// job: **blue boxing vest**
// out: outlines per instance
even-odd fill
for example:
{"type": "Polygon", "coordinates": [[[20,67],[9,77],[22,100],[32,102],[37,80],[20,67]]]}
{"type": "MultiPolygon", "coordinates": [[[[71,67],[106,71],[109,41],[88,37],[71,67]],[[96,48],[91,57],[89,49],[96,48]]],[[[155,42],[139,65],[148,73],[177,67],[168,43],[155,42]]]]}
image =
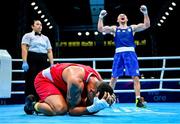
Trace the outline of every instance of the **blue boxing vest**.
{"type": "Polygon", "coordinates": [[[121,29],[117,27],[116,30],[114,40],[115,46],[116,48],[123,47],[135,47],[136,46],[134,42],[134,38],[132,29],[129,25],[128,28],[124,29],[121,29]]]}

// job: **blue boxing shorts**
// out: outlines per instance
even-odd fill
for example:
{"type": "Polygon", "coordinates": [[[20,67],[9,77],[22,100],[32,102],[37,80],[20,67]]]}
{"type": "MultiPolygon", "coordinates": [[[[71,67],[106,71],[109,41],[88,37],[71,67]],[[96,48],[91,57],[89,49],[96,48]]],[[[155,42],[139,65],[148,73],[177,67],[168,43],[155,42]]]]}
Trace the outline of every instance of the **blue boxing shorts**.
{"type": "Polygon", "coordinates": [[[126,75],[127,76],[137,76],[141,75],[139,73],[139,64],[138,62],[136,53],[131,51],[125,51],[127,52],[123,52],[115,53],[113,62],[112,71],[112,77],[117,78],[120,76],[126,75]]]}

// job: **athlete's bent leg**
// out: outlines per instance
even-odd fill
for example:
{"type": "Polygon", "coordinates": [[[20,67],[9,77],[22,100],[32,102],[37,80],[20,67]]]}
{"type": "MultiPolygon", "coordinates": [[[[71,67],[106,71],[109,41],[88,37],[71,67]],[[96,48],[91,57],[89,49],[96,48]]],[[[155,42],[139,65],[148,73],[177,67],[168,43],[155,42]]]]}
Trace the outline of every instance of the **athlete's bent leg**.
{"type": "Polygon", "coordinates": [[[41,112],[39,113],[44,113],[46,115],[61,115],[66,114],[67,110],[68,110],[67,103],[65,101],[64,97],[61,95],[53,95],[49,96],[45,99],[43,103],[37,102],[39,103],[36,103],[34,107],[35,107],[36,111],[41,112]]]}

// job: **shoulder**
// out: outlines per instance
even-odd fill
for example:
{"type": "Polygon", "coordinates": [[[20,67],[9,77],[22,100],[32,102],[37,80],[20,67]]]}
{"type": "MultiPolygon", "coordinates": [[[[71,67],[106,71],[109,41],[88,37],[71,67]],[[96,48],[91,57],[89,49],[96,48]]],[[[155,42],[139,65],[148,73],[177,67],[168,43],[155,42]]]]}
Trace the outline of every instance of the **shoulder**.
{"type": "Polygon", "coordinates": [[[31,32],[27,33],[25,33],[22,38],[23,43],[24,41],[28,41],[33,37],[33,33],[31,32]]]}
{"type": "Polygon", "coordinates": [[[115,25],[113,25],[110,27],[116,29],[118,27],[115,25]]]}
{"type": "Polygon", "coordinates": [[[134,33],[135,29],[136,31],[137,25],[133,24],[128,27],[131,28],[134,33]]]}
{"type": "Polygon", "coordinates": [[[48,36],[47,36],[43,34],[42,33],[42,37],[47,40],[49,40],[48,36]]]}
{"type": "Polygon", "coordinates": [[[23,35],[34,35],[34,33],[32,32],[28,32],[23,35]]]}
{"type": "Polygon", "coordinates": [[[117,26],[116,25],[112,25],[111,27],[113,30],[114,32],[116,30],[117,26]]]}
{"type": "Polygon", "coordinates": [[[26,33],[22,36],[25,37],[32,37],[34,34],[31,32],[27,32],[29,33],[26,33]]]}

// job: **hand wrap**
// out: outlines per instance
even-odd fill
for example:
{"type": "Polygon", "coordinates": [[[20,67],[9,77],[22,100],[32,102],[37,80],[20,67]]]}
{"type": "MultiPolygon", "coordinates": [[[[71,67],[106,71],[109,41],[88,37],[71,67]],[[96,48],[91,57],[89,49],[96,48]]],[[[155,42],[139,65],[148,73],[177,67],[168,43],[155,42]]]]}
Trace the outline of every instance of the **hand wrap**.
{"type": "Polygon", "coordinates": [[[105,99],[101,99],[101,100],[97,98],[99,97],[94,97],[93,104],[93,105],[87,107],[88,112],[93,113],[93,112],[97,112],[105,108],[109,107],[109,105],[106,101],[105,99]]]}
{"type": "Polygon", "coordinates": [[[100,15],[99,13],[99,18],[102,19],[107,15],[107,14],[106,10],[101,10],[100,15]]]}
{"type": "Polygon", "coordinates": [[[147,7],[145,5],[141,5],[140,10],[144,15],[147,15],[148,14],[147,7]]]}

